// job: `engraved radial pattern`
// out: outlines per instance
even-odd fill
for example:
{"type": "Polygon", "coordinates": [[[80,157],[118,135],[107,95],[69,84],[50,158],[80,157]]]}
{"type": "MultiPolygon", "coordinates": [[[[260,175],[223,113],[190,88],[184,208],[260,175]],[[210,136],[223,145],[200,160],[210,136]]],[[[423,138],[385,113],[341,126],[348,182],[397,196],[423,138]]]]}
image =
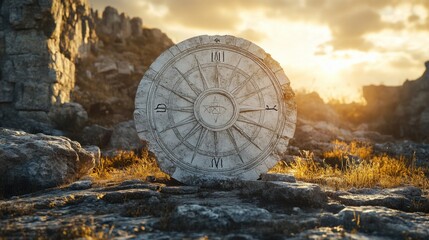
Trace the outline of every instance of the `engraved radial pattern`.
{"type": "Polygon", "coordinates": [[[151,150],[156,153],[160,167],[179,181],[191,184],[202,178],[220,179],[231,177],[246,179],[257,179],[260,173],[265,172],[279,160],[279,155],[285,151],[289,140],[294,134],[296,118],[296,108],[293,99],[284,96],[293,96],[289,86],[289,82],[278,63],[256,45],[246,40],[230,36],[199,36],[184,41],[172,47],[157,58],[145,74],[139,86],[136,97],[135,123],[140,138],[149,141],[151,150]]]}

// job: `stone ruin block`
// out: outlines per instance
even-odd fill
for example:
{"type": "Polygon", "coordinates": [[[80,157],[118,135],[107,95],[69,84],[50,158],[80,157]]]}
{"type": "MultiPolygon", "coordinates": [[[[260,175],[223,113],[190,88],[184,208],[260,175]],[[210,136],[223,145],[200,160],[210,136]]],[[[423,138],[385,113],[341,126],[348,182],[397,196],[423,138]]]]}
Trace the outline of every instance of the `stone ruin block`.
{"type": "Polygon", "coordinates": [[[14,84],[9,82],[3,81],[0,80],[0,103],[4,103],[11,102],[13,101],[14,93],[14,84]]]}
{"type": "Polygon", "coordinates": [[[48,84],[30,82],[28,83],[21,83],[17,84],[16,89],[17,95],[17,99],[15,103],[15,108],[18,110],[41,110],[48,111],[50,106],[50,98],[49,100],[50,92],[50,85],[48,84]]]}
{"type": "Polygon", "coordinates": [[[0,4],[0,100],[2,104],[3,117],[12,116],[23,111],[48,112],[52,105],[69,101],[71,92],[75,84],[75,61],[79,54],[89,50],[88,44],[96,39],[94,27],[89,7],[88,0],[2,0],[0,4]]]}
{"type": "Polygon", "coordinates": [[[41,54],[46,53],[48,49],[46,44],[47,38],[43,33],[35,29],[30,29],[28,30],[10,31],[5,34],[5,42],[6,40],[5,46],[6,54],[10,55],[23,54],[41,54]]]}

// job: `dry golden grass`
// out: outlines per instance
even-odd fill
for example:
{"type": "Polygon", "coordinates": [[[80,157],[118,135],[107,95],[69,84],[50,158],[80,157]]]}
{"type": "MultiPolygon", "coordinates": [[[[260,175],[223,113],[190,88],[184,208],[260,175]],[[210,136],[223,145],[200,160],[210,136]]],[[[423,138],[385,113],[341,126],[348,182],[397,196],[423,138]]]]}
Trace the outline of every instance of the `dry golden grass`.
{"type": "Polygon", "coordinates": [[[371,158],[372,154],[372,146],[371,146],[367,143],[354,141],[349,144],[345,142],[337,140],[333,141],[334,146],[332,151],[325,152],[324,155],[325,158],[333,158],[344,159],[351,155],[358,157],[363,160],[367,160],[371,158]]]}
{"type": "Polygon", "coordinates": [[[145,180],[149,176],[153,177],[159,180],[168,180],[169,176],[163,172],[161,170],[158,166],[156,161],[154,157],[150,156],[147,149],[143,149],[139,155],[132,151],[119,151],[118,154],[111,158],[102,158],[100,167],[94,169],[93,173],[90,175],[96,180],[122,181],[129,179],[141,179],[145,180]]]}
{"type": "Polygon", "coordinates": [[[372,149],[368,144],[355,142],[349,144],[335,140],[333,150],[325,153],[324,156],[332,161],[328,165],[327,161],[321,162],[316,161],[312,153],[307,151],[302,152],[301,157],[296,157],[294,162],[288,164],[281,162],[274,167],[270,172],[285,172],[294,173],[295,177],[299,180],[327,185],[336,189],[345,189],[353,187],[359,188],[374,187],[394,187],[406,185],[413,185],[425,189],[429,189],[429,179],[425,174],[429,170],[416,167],[413,160],[408,160],[404,158],[393,158],[385,155],[381,156],[373,156],[372,149]]]}

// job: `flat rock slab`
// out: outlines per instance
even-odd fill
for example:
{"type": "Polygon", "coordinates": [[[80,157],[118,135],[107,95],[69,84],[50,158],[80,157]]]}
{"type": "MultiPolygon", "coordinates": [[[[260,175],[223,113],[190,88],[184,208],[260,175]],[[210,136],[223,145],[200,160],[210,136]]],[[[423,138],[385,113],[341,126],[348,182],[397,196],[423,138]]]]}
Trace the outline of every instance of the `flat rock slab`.
{"type": "Polygon", "coordinates": [[[241,181],[241,193],[244,195],[250,195],[257,196],[267,201],[281,203],[285,205],[297,206],[316,207],[320,207],[324,205],[327,201],[327,197],[325,193],[318,185],[309,183],[299,182],[294,183],[277,181],[273,182],[267,181],[241,181]]]}
{"type": "Polygon", "coordinates": [[[334,192],[328,193],[329,196],[343,204],[351,206],[381,206],[389,208],[394,209],[405,211],[416,211],[429,212],[429,201],[426,197],[422,196],[422,191],[415,187],[410,186],[406,187],[402,187],[389,189],[379,189],[375,188],[369,189],[353,189],[347,192],[334,192]]]}
{"type": "Polygon", "coordinates": [[[279,181],[295,183],[296,181],[295,177],[291,174],[270,173],[269,173],[262,173],[260,177],[262,181],[279,181]]]}
{"type": "Polygon", "coordinates": [[[338,215],[338,219],[343,223],[345,223],[344,227],[347,229],[357,229],[360,231],[375,233],[376,235],[385,236],[396,239],[428,239],[429,233],[429,215],[422,213],[407,213],[383,207],[377,207],[364,206],[360,207],[349,207],[342,210],[338,215]]]}
{"type": "Polygon", "coordinates": [[[272,219],[271,213],[265,209],[261,208],[236,205],[218,206],[212,207],[195,204],[190,204],[188,205],[180,205],[175,208],[170,219],[171,225],[174,229],[186,229],[192,231],[227,229],[233,229],[237,227],[237,225],[256,224],[260,222],[268,221],[272,219]]]}

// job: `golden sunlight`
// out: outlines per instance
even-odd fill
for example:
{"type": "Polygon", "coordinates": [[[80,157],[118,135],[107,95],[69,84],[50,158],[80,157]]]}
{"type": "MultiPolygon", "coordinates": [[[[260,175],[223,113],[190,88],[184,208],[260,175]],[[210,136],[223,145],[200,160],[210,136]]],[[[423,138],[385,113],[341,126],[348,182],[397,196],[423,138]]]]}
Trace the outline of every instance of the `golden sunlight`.
{"type": "Polygon", "coordinates": [[[362,86],[374,84],[400,85],[407,79],[417,79],[424,69],[422,63],[429,59],[429,32],[428,3],[424,1],[397,1],[393,4],[383,1],[351,1],[346,3],[342,1],[311,1],[307,0],[290,2],[232,1],[223,0],[214,2],[189,0],[181,1],[170,1],[138,0],[134,1],[102,0],[91,0],[93,8],[101,10],[108,5],[143,18],[145,26],[159,28],[167,34],[176,43],[196,35],[211,34],[229,34],[249,39],[262,47],[276,59],[284,68],[291,81],[294,88],[307,91],[317,91],[325,101],[334,98],[349,102],[355,101],[362,102],[362,86]]]}

